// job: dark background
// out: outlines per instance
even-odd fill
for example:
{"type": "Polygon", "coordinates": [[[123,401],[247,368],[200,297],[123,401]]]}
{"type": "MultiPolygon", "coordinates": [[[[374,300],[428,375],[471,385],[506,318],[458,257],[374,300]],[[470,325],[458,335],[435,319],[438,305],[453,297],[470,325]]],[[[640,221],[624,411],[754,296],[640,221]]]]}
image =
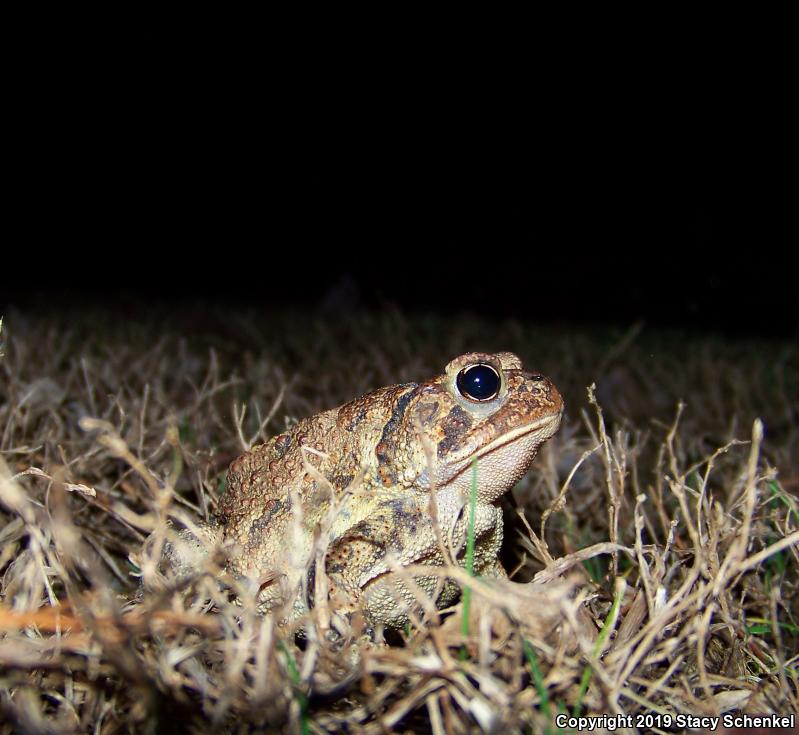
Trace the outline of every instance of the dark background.
{"type": "Polygon", "coordinates": [[[265,73],[259,45],[241,48],[223,68],[217,56],[198,53],[179,80],[137,56],[107,68],[88,52],[76,77],[68,65],[49,65],[32,85],[20,74],[12,79],[21,101],[8,117],[14,132],[7,137],[4,237],[0,249],[0,309],[95,309],[131,315],[154,305],[309,309],[342,316],[359,308],[482,314],[550,322],[588,324],[635,322],[738,334],[795,334],[795,163],[787,141],[794,140],[788,99],[773,67],[759,70],[746,53],[714,54],[678,73],[671,54],[642,67],[627,50],[589,61],[546,52],[500,72],[499,67],[424,65],[409,76],[405,56],[375,68],[358,53],[338,53],[324,64],[282,59],[265,73]]]}
{"type": "Polygon", "coordinates": [[[771,177],[734,157],[637,149],[635,141],[624,148],[590,152],[596,141],[568,149],[499,150],[475,157],[452,155],[436,160],[434,148],[381,150],[370,159],[368,144],[356,154],[323,141],[300,154],[286,149],[270,164],[269,151],[250,161],[245,148],[202,158],[194,148],[178,152],[136,144],[87,161],[55,144],[46,172],[27,170],[8,208],[16,222],[4,248],[0,278],[0,308],[63,313],[67,309],[113,311],[128,318],[152,307],[299,309],[345,318],[353,310],[394,306],[408,312],[464,313],[579,325],[644,323],[657,326],[745,335],[796,335],[793,203],[771,177]]]}

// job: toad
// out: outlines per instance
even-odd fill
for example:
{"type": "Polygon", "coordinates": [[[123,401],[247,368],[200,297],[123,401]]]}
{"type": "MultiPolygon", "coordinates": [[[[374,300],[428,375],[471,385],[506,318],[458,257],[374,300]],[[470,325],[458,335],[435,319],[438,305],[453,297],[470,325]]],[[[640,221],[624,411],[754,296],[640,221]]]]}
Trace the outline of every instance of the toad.
{"type": "Polygon", "coordinates": [[[541,444],[558,431],[564,404],[554,384],[541,374],[524,370],[519,357],[507,351],[494,354],[470,352],[450,361],[443,373],[420,383],[408,383],[380,388],[342,406],[299,421],[295,426],[237,458],[230,466],[215,523],[202,528],[202,540],[184,530],[180,543],[167,544],[165,555],[174,570],[186,573],[216,543],[228,548],[227,572],[253,582],[262,612],[279,610],[296,619],[315,604],[317,569],[324,564],[331,609],[338,614],[361,610],[371,625],[399,628],[408,623],[410,610],[418,612],[421,594],[441,610],[456,601],[460,588],[437,572],[449,562],[465,566],[471,490],[476,463],[476,504],[474,514],[474,574],[485,576],[507,576],[497,556],[504,536],[500,500],[528,470],[541,444]],[[401,573],[403,567],[414,565],[413,576],[401,573]]]}

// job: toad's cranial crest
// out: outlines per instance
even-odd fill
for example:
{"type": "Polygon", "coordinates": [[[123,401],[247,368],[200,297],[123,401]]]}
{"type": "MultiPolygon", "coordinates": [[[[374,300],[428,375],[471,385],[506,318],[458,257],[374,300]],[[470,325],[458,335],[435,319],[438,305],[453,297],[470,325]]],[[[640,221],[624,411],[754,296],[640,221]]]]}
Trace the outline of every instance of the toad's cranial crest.
{"type": "MultiPolygon", "coordinates": [[[[190,561],[175,543],[168,546],[164,555],[173,568],[185,574],[187,565],[196,564],[198,547],[226,541],[232,550],[227,563],[230,573],[262,582],[258,602],[263,611],[280,609],[289,617],[299,617],[313,602],[312,573],[316,544],[326,541],[325,566],[334,610],[345,613],[361,609],[372,625],[404,626],[411,610],[421,611],[416,595],[392,570],[392,566],[423,565],[433,568],[447,563],[440,549],[431,511],[432,494],[438,523],[455,563],[465,564],[465,508],[472,481],[471,464],[477,459],[477,495],[474,570],[480,576],[505,576],[497,557],[504,533],[499,499],[527,472],[540,445],[558,431],[564,403],[553,383],[542,375],[526,371],[515,354],[470,352],[450,361],[442,374],[424,381],[381,388],[344,405],[298,422],[294,427],[236,459],[230,466],[226,489],[219,503],[217,524],[204,528],[205,540],[183,533],[192,553],[190,561]]],[[[415,586],[442,608],[455,601],[459,590],[453,582],[439,582],[439,574],[414,575],[415,586]]]]}

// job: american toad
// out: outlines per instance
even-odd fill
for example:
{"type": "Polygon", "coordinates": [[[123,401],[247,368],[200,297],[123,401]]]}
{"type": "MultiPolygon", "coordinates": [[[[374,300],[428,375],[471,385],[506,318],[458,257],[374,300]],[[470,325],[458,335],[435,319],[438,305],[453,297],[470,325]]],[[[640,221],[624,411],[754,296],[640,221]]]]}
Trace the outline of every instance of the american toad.
{"type": "Polygon", "coordinates": [[[371,624],[399,628],[407,622],[409,608],[418,609],[417,594],[420,589],[441,609],[457,599],[458,587],[435,576],[414,575],[416,593],[390,567],[413,565],[444,566],[448,556],[464,566],[473,460],[477,459],[474,572],[482,576],[506,576],[497,556],[504,535],[499,500],[528,470],[540,445],[558,430],[564,403],[554,385],[545,376],[524,371],[518,356],[508,352],[493,354],[471,352],[450,361],[443,374],[422,382],[384,387],[336,408],[298,422],[294,427],[236,459],[230,466],[226,489],[218,505],[217,525],[203,528],[204,540],[183,532],[184,552],[171,545],[166,551],[174,569],[195,565],[209,543],[228,542],[228,572],[255,582],[262,611],[281,608],[295,618],[314,604],[316,555],[327,572],[332,609],[341,613],[361,609],[371,624]]]}

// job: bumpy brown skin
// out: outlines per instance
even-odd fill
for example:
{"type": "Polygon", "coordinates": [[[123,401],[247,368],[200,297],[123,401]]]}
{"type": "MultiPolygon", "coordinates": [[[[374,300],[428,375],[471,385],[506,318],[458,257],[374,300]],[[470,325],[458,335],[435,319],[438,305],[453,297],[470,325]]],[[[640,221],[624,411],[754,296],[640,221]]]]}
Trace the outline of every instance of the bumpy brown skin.
{"type": "MultiPolygon", "coordinates": [[[[295,427],[238,458],[231,465],[217,514],[223,538],[234,545],[228,569],[261,585],[260,604],[265,611],[288,602],[298,616],[314,601],[314,549],[326,541],[325,565],[336,610],[361,608],[372,625],[402,626],[408,620],[408,607],[417,607],[414,593],[392,572],[389,563],[439,565],[445,563],[434,531],[430,500],[434,496],[439,526],[454,558],[463,564],[472,460],[478,458],[475,571],[484,575],[505,575],[497,557],[502,538],[502,518],[498,500],[527,471],[541,443],[557,431],[563,409],[562,397],[548,378],[523,371],[520,359],[511,353],[486,354],[474,352],[450,361],[444,373],[419,384],[411,383],[382,388],[334,409],[301,421],[295,427]],[[493,366],[502,379],[498,397],[482,404],[460,394],[455,381],[460,370],[477,362],[493,366]]],[[[433,575],[414,577],[415,584],[443,608],[455,599],[458,589],[452,584],[441,585],[433,575]]]]}

